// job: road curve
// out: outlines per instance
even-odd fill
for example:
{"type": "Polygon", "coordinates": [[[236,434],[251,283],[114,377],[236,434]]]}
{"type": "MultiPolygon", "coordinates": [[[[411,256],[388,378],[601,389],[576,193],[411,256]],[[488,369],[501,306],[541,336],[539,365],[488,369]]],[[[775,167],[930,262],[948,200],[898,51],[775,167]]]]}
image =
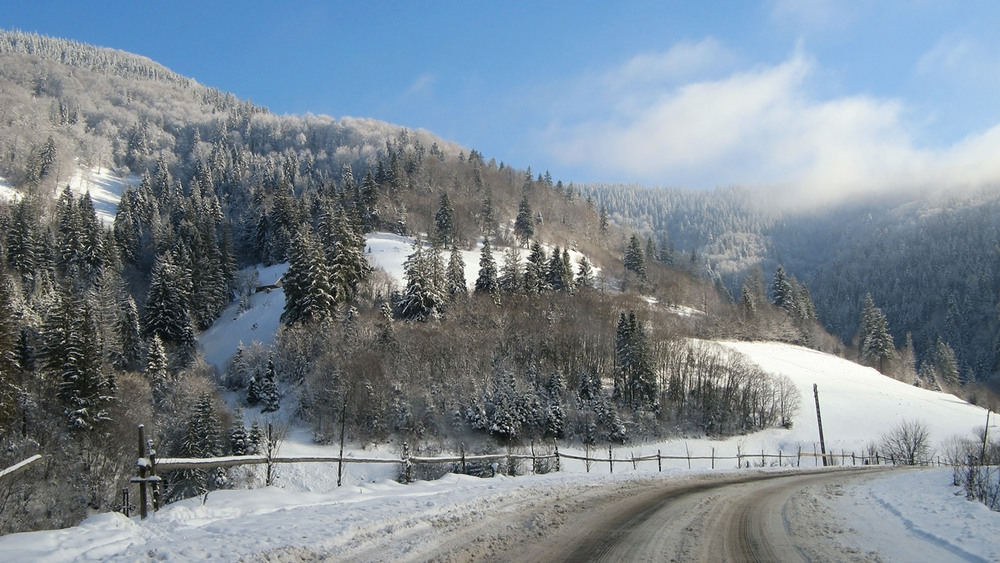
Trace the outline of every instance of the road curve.
{"type": "Polygon", "coordinates": [[[497,559],[535,561],[799,561],[836,558],[836,553],[830,552],[801,536],[809,534],[806,511],[800,507],[792,507],[795,495],[806,488],[840,483],[873,470],[869,469],[840,469],[802,473],[770,473],[736,476],[678,485],[662,484],[656,489],[642,491],[638,494],[602,503],[600,509],[580,514],[576,521],[548,537],[499,555],[497,559]]]}

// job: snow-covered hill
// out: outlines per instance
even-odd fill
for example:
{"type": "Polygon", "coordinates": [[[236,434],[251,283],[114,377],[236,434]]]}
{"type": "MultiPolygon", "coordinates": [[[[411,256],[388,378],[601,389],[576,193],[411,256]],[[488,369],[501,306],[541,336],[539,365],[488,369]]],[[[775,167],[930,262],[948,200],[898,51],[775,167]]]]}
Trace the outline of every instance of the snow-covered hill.
{"type": "MultiPolygon", "coordinates": [[[[123,176],[108,169],[99,167],[89,168],[81,166],[75,169],[69,181],[62,185],[57,193],[61,193],[66,184],[70,187],[74,194],[78,196],[84,193],[89,193],[99,220],[109,226],[113,223],[121,196],[126,187],[138,185],[142,178],[133,174],[123,176]]],[[[0,199],[17,200],[22,194],[3,178],[0,178],[0,199]]]]}
{"type": "MultiPolygon", "coordinates": [[[[219,320],[208,330],[199,337],[199,344],[207,361],[221,372],[225,370],[229,361],[242,341],[245,346],[255,342],[267,344],[273,341],[284,305],[284,293],[279,287],[270,291],[253,294],[242,312],[235,302],[221,314],[219,320]]],[[[367,234],[365,254],[371,266],[384,270],[401,290],[405,286],[404,264],[413,250],[414,238],[381,232],[367,234]]],[[[478,276],[481,251],[481,245],[474,250],[460,250],[465,267],[465,276],[468,287],[472,289],[478,276]]],[[[255,266],[260,286],[275,284],[287,270],[287,263],[269,267],[255,266]]],[[[499,267],[505,247],[493,248],[493,255],[499,267]]],[[[581,254],[572,250],[570,254],[574,269],[578,266],[581,254]]],[[[597,266],[592,266],[596,276],[600,271],[597,266]]],[[[243,272],[244,277],[252,277],[252,272],[243,272]]],[[[527,256],[522,248],[521,253],[522,261],[527,256]]]]}

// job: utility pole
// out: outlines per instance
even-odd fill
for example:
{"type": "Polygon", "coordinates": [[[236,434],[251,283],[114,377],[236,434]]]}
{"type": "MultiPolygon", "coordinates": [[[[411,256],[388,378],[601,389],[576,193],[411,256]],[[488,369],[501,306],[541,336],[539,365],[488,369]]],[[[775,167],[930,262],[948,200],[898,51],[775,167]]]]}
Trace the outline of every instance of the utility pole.
{"type": "Polygon", "coordinates": [[[818,393],[818,385],[814,383],[813,387],[816,409],[817,420],[818,424],[822,459],[824,467],[828,465],[828,461],[826,455],[825,441],[823,431],[823,427],[822,423],[818,393]]]}

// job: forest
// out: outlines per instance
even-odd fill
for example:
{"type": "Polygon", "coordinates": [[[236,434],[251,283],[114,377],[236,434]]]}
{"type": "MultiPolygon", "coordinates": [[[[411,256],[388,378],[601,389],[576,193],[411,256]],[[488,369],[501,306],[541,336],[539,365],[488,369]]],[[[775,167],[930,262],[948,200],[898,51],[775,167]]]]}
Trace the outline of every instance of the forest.
{"type": "MultiPolygon", "coordinates": [[[[639,441],[691,433],[719,437],[793,423],[798,406],[787,383],[741,359],[710,354],[696,339],[755,337],[785,340],[833,351],[841,347],[817,322],[808,292],[790,282],[786,301],[776,306],[760,282],[741,306],[700,272],[676,262],[668,249],[615,222],[584,188],[501,162],[423,132],[365,119],[272,115],[267,109],[196,83],[140,56],[11,30],[0,34],[0,179],[15,195],[0,202],[0,463],[4,467],[39,452],[44,456],[32,478],[0,483],[0,533],[74,525],[91,512],[113,510],[135,467],[134,432],[143,423],[161,455],[199,457],[246,453],[274,446],[258,425],[245,426],[242,409],[287,413],[322,442],[332,441],[338,420],[354,444],[406,440],[420,448],[485,450],[551,438],[590,443],[639,441]],[[273,346],[247,345],[221,373],[203,359],[197,339],[231,302],[243,303],[257,288],[246,267],[287,263],[282,324],[273,346]],[[376,230],[416,238],[401,286],[364,257],[364,235],[376,230]],[[66,184],[79,172],[109,170],[135,181],[124,189],[113,221],[101,221],[89,193],[76,193],[66,184]],[[465,279],[459,249],[480,251],[477,279],[465,279]]],[[[182,471],[168,477],[167,501],[222,487],[247,486],[223,471],[182,471]]]]}
{"type": "Polygon", "coordinates": [[[1000,190],[989,188],[873,194],[823,208],[783,209],[768,204],[763,194],[746,188],[730,187],[701,192],[610,184],[582,186],[583,192],[606,210],[613,223],[632,226],[640,235],[669,250],[671,261],[711,281],[734,302],[740,301],[743,287],[758,285],[781,269],[810,291],[819,321],[860,357],[866,297],[884,314],[892,346],[896,351],[886,371],[908,382],[948,390],[974,400],[984,386],[995,389],[1000,363],[1000,265],[998,221],[1000,190]]]}

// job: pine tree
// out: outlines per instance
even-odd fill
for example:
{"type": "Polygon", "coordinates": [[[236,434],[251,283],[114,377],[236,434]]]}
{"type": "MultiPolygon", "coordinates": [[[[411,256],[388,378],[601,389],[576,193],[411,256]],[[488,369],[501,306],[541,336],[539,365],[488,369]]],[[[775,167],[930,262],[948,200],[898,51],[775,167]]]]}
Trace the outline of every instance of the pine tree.
{"type": "Polygon", "coordinates": [[[866,295],[862,316],[861,326],[859,330],[859,350],[862,360],[879,360],[879,371],[883,371],[885,359],[892,358],[895,354],[895,348],[893,340],[888,330],[887,320],[884,314],[874,303],[870,295],[866,295]]]}
{"type": "Polygon", "coordinates": [[[529,203],[526,194],[520,202],[518,211],[514,225],[514,233],[521,245],[525,247],[534,235],[534,227],[531,207],[529,203]]]}
{"type": "MultiPolygon", "coordinates": [[[[217,457],[223,455],[222,429],[216,411],[213,398],[209,393],[203,392],[187,417],[186,431],[177,452],[180,457],[199,458],[217,457]]],[[[170,480],[173,486],[169,494],[170,500],[178,500],[195,496],[219,487],[222,480],[216,471],[205,469],[184,469],[176,472],[170,480]]]]}
{"type": "Polygon", "coordinates": [[[455,212],[447,193],[443,193],[440,198],[440,203],[439,208],[435,215],[435,238],[436,242],[442,245],[449,245],[455,241],[455,212]]]}
{"type": "Polygon", "coordinates": [[[333,317],[336,304],[327,263],[322,251],[304,224],[293,239],[288,269],[283,280],[285,303],[280,322],[288,325],[313,321],[323,321],[333,317]]]}
{"type": "Polygon", "coordinates": [[[104,369],[98,325],[93,305],[81,296],[64,287],[57,292],[54,303],[49,311],[43,328],[44,346],[43,355],[45,368],[59,381],[59,398],[63,406],[70,428],[74,430],[91,430],[97,425],[109,419],[108,407],[114,398],[108,375],[104,369]]]}
{"type": "Polygon", "coordinates": [[[168,392],[168,380],[169,376],[168,367],[168,359],[160,337],[155,334],[149,341],[147,356],[146,376],[151,388],[154,404],[163,406],[168,392]]]}
{"type": "Polygon", "coordinates": [[[575,283],[577,288],[592,288],[594,284],[594,274],[593,269],[589,260],[586,256],[581,256],[578,266],[575,283]]]}
{"type": "Polygon", "coordinates": [[[505,250],[503,263],[498,280],[499,288],[502,293],[510,295],[521,292],[523,285],[521,270],[520,250],[514,246],[510,246],[505,250]]]}
{"type": "Polygon", "coordinates": [[[19,393],[19,388],[16,376],[22,371],[18,361],[17,349],[22,334],[15,321],[17,317],[16,306],[14,301],[15,293],[14,286],[0,268],[0,434],[7,436],[11,434],[9,430],[16,413],[16,398],[19,393]]]}
{"type": "Polygon", "coordinates": [[[465,278],[465,265],[461,253],[457,247],[453,244],[451,248],[447,270],[447,293],[453,297],[468,294],[468,287],[465,278]]]}
{"type": "Polygon", "coordinates": [[[625,269],[634,273],[641,279],[646,278],[646,271],[644,254],[639,237],[633,233],[630,238],[624,255],[623,262],[625,269]]]}
{"type": "Polygon", "coordinates": [[[188,304],[190,279],[189,274],[180,267],[177,262],[182,262],[171,251],[157,258],[152,271],[150,285],[143,322],[144,333],[147,337],[158,336],[166,343],[183,346],[194,346],[194,334],[188,311],[188,304]]]}
{"type": "Polygon", "coordinates": [[[638,322],[633,310],[626,316],[623,310],[620,315],[616,333],[615,345],[616,373],[614,395],[635,410],[648,406],[657,407],[657,395],[656,381],[649,349],[648,338],[643,327],[638,322]]]}
{"type": "Polygon", "coordinates": [[[474,289],[475,293],[486,294],[493,296],[499,295],[499,285],[496,264],[492,252],[492,248],[488,238],[484,238],[480,254],[479,271],[474,289]]]}
{"type": "Polygon", "coordinates": [[[401,317],[406,319],[422,321],[437,317],[444,301],[443,292],[443,287],[435,285],[434,260],[432,254],[425,251],[421,242],[417,240],[414,244],[414,250],[404,264],[404,272],[407,282],[407,286],[403,295],[397,305],[397,309],[401,317]]]}
{"type": "Polygon", "coordinates": [[[114,330],[118,340],[119,349],[113,355],[115,368],[129,371],[140,371],[144,345],[141,335],[137,306],[130,295],[120,302],[118,313],[115,319],[114,330]]]}
{"type": "Polygon", "coordinates": [[[949,387],[954,388],[959,384],[959,369],[957,360],[954,351],[949,344],[938,337],[934,348],[932,357],[934,370],[937,376],[938,381],[949,387]]]}
{"type": "Polygon", "coordinates": [[[772,303],[779,308],[793,315],[796,308],[795,297],[795,293],[782,265],[778,265],[775,272],[771,287],[772,303]]]}
{"type": "Polygon", "coordinates": [[[273,358],[269,358],[266,370],[260,388],[260,402],[262,405],[262,412],[266,413],[277,411],[280,407],[280,396],[277,383],[277,378],[273,358]]]}
{"type": "Polygon", "coordinates": [[[537,295],[550,288],[547,279],[547,259],[545,250],[537,240],[532,243],[526,262],[524,277],[524,285],[526,293],[530,295],[537,295]]]}
{"type": "Polygon", "coordinates": [[[243,419],[243,410],[238,407],[234,410],[231,426],[229,433],[229,448],[232,455],[249,455],[252,445],[245,425],[243,419]]]}

